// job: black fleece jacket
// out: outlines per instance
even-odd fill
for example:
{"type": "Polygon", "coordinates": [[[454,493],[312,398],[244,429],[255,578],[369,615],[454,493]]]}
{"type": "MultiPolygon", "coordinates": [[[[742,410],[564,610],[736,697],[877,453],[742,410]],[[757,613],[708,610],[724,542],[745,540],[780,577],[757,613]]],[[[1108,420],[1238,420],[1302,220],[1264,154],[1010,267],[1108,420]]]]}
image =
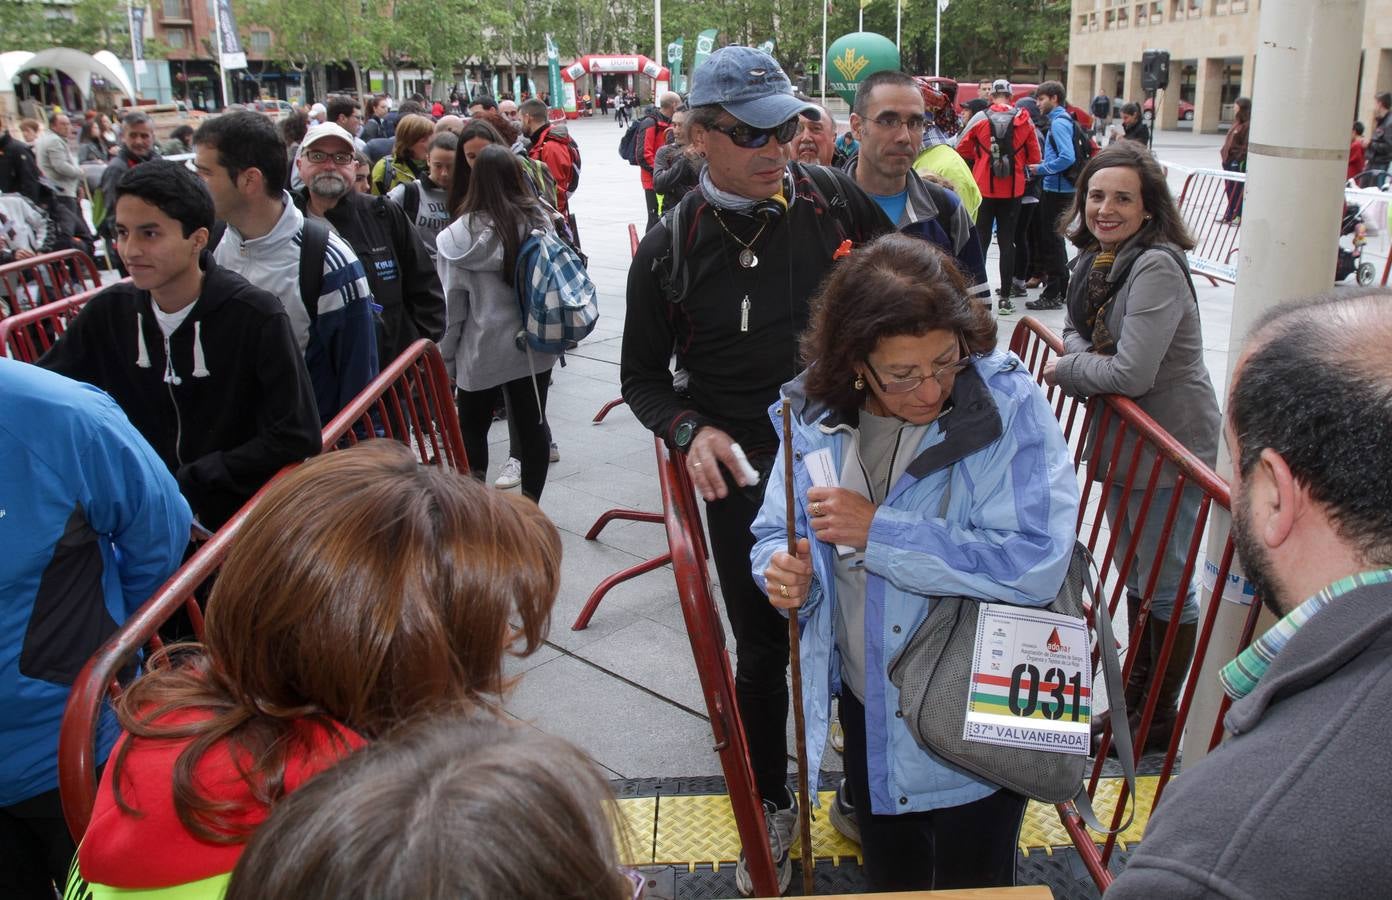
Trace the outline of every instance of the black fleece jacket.
{"type": "Polygon", "coordinates": [[[776,449],[778,441],[766,413],[782,386],[800,371],[797,339],[808,323],[809,301],[833,263],[833,256],[845,238],[859,245],[892,229],[880,208],[843,172],[822,168],[823,183],[836,178],[840,197],[824,198],[804,166],[794,163],[789,166],[796,199],[759,233],[763,217],[720,212],[720,220],[698,187],[683,201],[695,210],[665,217],[642,241],[630,268],[620,374],[622,395],[641,422],[672,445],[675,430],[683,421],[722,428],[749,453],[776,449]],[[673,303],[659,278],[671,245],[670,222],[683,220],[684,266],[689,269],[689,287],[681,301],[673,303]],[[687,391],[678,393],[670,365],[673,352],[689,377],[687,391]],[[738,264],[741,243],[752,241],[759,265],[745,269],[738,264]],[[744,297],[749,298],[747,330],[741,330],[744,297]]]}
{"type": "MultiPolygon", "coordinates": [[[[326,215],[326,220],[353,249],[361,262],[371,285],[374,300],[380,307],[384,330],[378,349],[380,368],[385,369],[414,341],[423,337],[438,342],[445,334],[446,310],[443,290],[432,259],[419,234],[401,207],[384,196],[373,197],[350,190],[326,215]]],[[[292,195],[297,206],[302,212],[306,211],[307,189],[301,189],[292,195]]]]}
{"type": "Polygon", "coordinates": [[[317,454],[321,448],[319,418],[308,373],[280,300],[234,273],[216,265],[209,253],[203,253],[204,288],[189,315],[170,336],[168,357],[149,293],[127,283],[114,285],[91,299],[54,347],[38,361],[43,367],[97,387],[110,394],[172,472],[199,521],[212,530],[220,526],[282,467],[317,454]]]}

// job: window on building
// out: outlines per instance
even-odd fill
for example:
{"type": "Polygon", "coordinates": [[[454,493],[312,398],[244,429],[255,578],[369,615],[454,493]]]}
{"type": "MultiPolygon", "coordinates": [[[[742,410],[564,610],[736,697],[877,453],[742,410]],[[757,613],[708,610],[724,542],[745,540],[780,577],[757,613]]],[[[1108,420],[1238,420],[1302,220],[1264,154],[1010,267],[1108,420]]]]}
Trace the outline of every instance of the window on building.
{"type": "Polygon", "coordinates": [[[190,19],[190,12],[186,0],[163,0],[162,7],[163,17],[167,19],[190,19]]]}
{"type": "Polygon", "coordinates": [[[271,33],[266,31],[259,31],[253,30],[250,34],[250,49],[253,53],[262,54],[269,54],[271,47],[271,33]]]}
{"type": "Polygon", "coordinates": [[[181,50],[187,48],[187,35],[185,30],[177,28],[165,29],[164,35],[165,41],[170,48],[176,50],[181,50]]]}
{"type": "Polygon", "coordinates": [[[1116,17],[1117,18],[1116,25],[1117,29],[1124,29],[1128,27],[1129,22],[1128,11],[1124,8],[1117,10],[1116,17]]]}
{"type": "Polygon", "coordinates": [[[1114,30],[1116,26],[1116,10],[1108,9],[1105,14],[1104,25],[1104,30],[1114,30]]]}

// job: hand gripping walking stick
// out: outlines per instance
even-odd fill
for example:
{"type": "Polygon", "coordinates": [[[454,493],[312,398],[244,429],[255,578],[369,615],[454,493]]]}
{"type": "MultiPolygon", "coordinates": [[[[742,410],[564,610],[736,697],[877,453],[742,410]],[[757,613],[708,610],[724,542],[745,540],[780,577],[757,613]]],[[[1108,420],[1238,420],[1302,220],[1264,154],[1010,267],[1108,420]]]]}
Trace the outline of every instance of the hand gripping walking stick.
{"type": "MultiPolygon", "coordinates": [[[[800,652],[799,610],[791,609],[788,616],[793,711],[794,715],[798,785],[798,808],[801,854],[802,891],[805,896],[813,895],[813,864],[808,763],[806,747],[800,652]]],[[[783,437],[787,552],[796,558],[797,552],[797,537],[795,523],[793,458],[790,401],[785,397],[782,403],[782,431],[783,437]]]]}

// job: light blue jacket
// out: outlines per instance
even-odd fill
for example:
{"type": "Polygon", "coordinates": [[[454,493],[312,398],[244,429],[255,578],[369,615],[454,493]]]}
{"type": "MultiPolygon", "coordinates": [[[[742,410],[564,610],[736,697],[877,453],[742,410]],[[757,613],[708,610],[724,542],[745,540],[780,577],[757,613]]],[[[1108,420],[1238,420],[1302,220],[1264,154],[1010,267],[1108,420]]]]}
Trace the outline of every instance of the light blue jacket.
{"type": "MultiPolygon", "coordinates": [[[[916,455],[875,513],[866,548],[865,648],[867,765],[874,814],[895,814],[961,805],[991,794],[998,788],[922,750],[898,716],[898,691],[886,675],[890,662],[928,614],[933,596],[956,595],[1041,607],[1056,598],[1074,546],[1079,493],[1068,449],[1050,407],[1015,354],[997,351],[976,360],[953,384],[952,407],[926,429],[916,455]],[[939,516],[949,477],[951,482],[945,517],[939,516]]],[[[835,547],[818,541],[809,528],[805,496],[813,484],[801,460],[808,453],[830,447],[838,472],[855,422],[805,397],[802,376],[782,388],[793,405],[794,490],[797,534],[811,538],[814,581],[800,613],[804,711],[813,790],[827,733],[832,695],[839,691],[839,659],[834,633],[836,616],[835,547]]],[[[763,573],[774,553],[786,548],[783,466],[774,465],[762,507],[751,528],[757,541],[750,558],[755,581],[766,589],[763,573]]],[[[770,413],[781,433],[779,404],[770,413]]]]}
{"type": "Polygon", "coordinates": [[[1074,189],[1073,183],[1062,174],[1074,165],[1075,157],[1072,137],[1073,119],[1064,106],[1056,106],[1049,114],[1049,126],[1042,149],[1042,162],[1036,169],[1036,176],[1044,176],[1042,190],[1057,193],[1071,193],[1074,189]]]}

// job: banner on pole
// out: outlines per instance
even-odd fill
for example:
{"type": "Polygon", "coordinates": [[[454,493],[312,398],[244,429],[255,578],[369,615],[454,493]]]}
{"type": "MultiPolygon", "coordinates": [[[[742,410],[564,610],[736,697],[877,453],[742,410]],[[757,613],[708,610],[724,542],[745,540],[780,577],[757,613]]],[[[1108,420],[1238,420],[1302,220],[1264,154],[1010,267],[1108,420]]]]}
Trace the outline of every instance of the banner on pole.
{"type": "Polygon", "coordinates": [[[938,0],[938,11],[941,12],[946,11],[948,8],[950,0],[938,0]]]}
{"type": "Polygon", "coordinates": [[[684,38],[679,37],[667,45],[667,60],[671,78],[671,90],[681,93],[685,92],[682,77],[682,66],[684,54],[684,38]]]}
{"type": "Polygon", "coordinates": [[[246,69],[247,65],[246,55],[241,44],[230,0],[217,0],[217,7],[219,39],[219,56],[220,66],[224,70],[246,69]]]}
{"type": "Polygon", "coordinates": [[[552,108],[563,108],[571,112],[576,111],[573,92],[573,86],[571,92],[566,91],[560,74],[559,55],[558,49],[550,34],[546,34],[546,47],[548,63],[548,106],[552,108]]]}
{"type": "Polygon", "coordinates": [[[146,70],[144,37],[143,32],[146,13],[146,7],[133,5],[128,7],[132,52],[133,70],[136,75],[144,74],[146,70]]]}
{"type": "Polygon", "coordinates": [[[695,73],[713,51],[716,38],[718,33],[717,29],[708,29],[698,34],[694,59],[691,71],[693,78],[695,73]]]}

